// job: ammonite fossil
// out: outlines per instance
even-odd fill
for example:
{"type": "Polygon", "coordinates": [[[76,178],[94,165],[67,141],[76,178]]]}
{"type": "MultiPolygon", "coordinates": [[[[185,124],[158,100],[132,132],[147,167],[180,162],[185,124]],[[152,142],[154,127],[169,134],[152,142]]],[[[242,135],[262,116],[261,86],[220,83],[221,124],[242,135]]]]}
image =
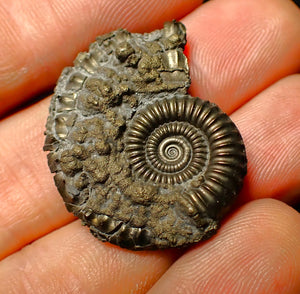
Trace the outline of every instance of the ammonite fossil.
{"type": "Polygon", "coordinates": [[[184,25],[174,21],[166,23],[163,29],[144,34],[133,34],[121,29],[99,37],[90,45],[89,52],[80,53],[74,61],[74,66],[65,68],[58,81],[51,103],[46,129],[45,151],[49,151],[48,161],[51,172],[55,173],[55,183],[69,211],[78,216],[97,238],[134,250],[184,246],[209,237],[216,232],[220,220],[228,210],[241,189],[247,163],[244,146],[240,133],[229,117],[214,104],[191,96],[187,92],[190,82],[188,65],[183,49],[186,42],[184,25]]]}

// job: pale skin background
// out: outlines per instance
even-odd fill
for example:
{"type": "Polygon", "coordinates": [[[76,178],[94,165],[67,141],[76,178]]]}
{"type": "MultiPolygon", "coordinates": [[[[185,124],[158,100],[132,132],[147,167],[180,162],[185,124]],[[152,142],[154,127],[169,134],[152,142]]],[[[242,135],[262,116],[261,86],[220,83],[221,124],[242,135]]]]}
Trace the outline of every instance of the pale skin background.
{"type": "Polygon", "coordinates": [[[0,125],[0,293],[147,293],[231,293],[266,293],[281,294],[300,293],[300,215],[290,206],[300,200],[300,74],[300,9],[289,0],[213,0],[203,5],[200,0],[130,0],[126,1],[86,0],[13,0],[0,2],[0,112],[3,118],[0,125]],[[185,250],[176,250],[133,252],[96,240],[66,209],[56,189],[46,162],[46,154],[42,151],[44,126],[48,113],[49,97],[36,102],[37,95],[52,89],[63,67],[71,64],[77,53],[86,49],[97,35],[122,27],[134,32],[147,32],[162,27],[164,20],[179,19],[186,25],[188,37],[186,52],[190,65],[192,84],[189,93],[215,102],[230,115],[240,130],[245,142],[249,163],[244,186],[235,209],[224,221],[219,233],[211,239],[185,250]],[[26,107],[16,110],[24,101],[36,101],[26,107]]]}

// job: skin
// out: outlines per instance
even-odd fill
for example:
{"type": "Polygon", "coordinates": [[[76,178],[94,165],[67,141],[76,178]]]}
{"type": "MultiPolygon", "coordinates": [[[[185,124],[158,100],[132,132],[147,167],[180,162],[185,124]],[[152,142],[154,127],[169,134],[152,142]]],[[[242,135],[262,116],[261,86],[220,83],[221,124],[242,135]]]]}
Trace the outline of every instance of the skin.
{"type": "Polygon", "coordinates": [[[300,9],[288,0],[213,0],[201,6],[201,1],[159,0],[137,1],[88,1],[80,0],[58,1],[11,0],[0,3],[0,112],[2,116],[0,123],[1,148],[0,153],[0,288],[3,293],[149,293],[277,293],[300,294],[300,214],[290,206],[300,202],[300,74],[300,9]],[[189,60],[192,83],[190,94],[215,102],[232,117],[244,138],[249,163],[247,176],[236,207],[224,220],[221,229],[213,238],[186,249],[132,252],[97,240],[67,211],[56,189],[46,161],[46,154],[42,151],[44,126],[48,114],[49,98],[35,99],[39,95],[53,87],[63,67],[71,64],[77,53],[86,49],[96,36],[123,26],[134,32],[143,32],[162,27],[163,22],[174,18],[181,20],[187,27],[188,44],[185,50],[189,60]],[[31,104],[19,109],[25,101],[31,104]]]}

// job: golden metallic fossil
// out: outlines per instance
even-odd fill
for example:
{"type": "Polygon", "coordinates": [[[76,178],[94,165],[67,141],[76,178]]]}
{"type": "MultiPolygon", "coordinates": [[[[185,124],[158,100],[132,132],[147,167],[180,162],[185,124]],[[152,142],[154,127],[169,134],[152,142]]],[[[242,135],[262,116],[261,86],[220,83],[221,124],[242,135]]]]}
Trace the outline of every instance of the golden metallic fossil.
{"type": "Polygon", "coordinates": [[[238,130],[229,117],[214,104],[191,96],[187,92],[190,82],[187,60],[183,52],[185,41],[185,28],[181,23],[174,21],[166,23],[163,29],[144,34],[132,34],[125,30],[118,30],[100,37],[90,45],[89,52],[79,54],[74,62],[74,66],[64,69],[59,79],[52,99],[46,129],[45,151],[49,151],[48,161],[51,172],[55,173],[55,183],[66,204],[67,209],[79,217],[97,238],[134,250],[184,246],[208,238],[216,232],[220,220],[228,210],[240,191],[247,168],[247,163],[244,145],[238,130]]]}

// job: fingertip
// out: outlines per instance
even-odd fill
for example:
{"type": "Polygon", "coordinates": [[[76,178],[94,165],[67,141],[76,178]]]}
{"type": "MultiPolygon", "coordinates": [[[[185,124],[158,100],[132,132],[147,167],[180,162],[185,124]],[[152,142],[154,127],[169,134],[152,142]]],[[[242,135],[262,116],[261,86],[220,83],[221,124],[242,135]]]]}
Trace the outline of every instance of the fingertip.
{"type": "Polygon", "coordinates": [[[258,0],[237,1],[233,0],[225,1],[211,1],[195,10],[182,20],[187,28],[187,39],[190,47],[189,54],[192,84],[190,90],[193,96],[198,96],[204,99],[213,101],[220,105],[222,109],[228,113],[232,112],[258,93],[276,81],[285,76],[297,72],[300,66],[300,41],[299,11],[291,1],[279,0],[269,0],[262,2],[258,0]]]}

